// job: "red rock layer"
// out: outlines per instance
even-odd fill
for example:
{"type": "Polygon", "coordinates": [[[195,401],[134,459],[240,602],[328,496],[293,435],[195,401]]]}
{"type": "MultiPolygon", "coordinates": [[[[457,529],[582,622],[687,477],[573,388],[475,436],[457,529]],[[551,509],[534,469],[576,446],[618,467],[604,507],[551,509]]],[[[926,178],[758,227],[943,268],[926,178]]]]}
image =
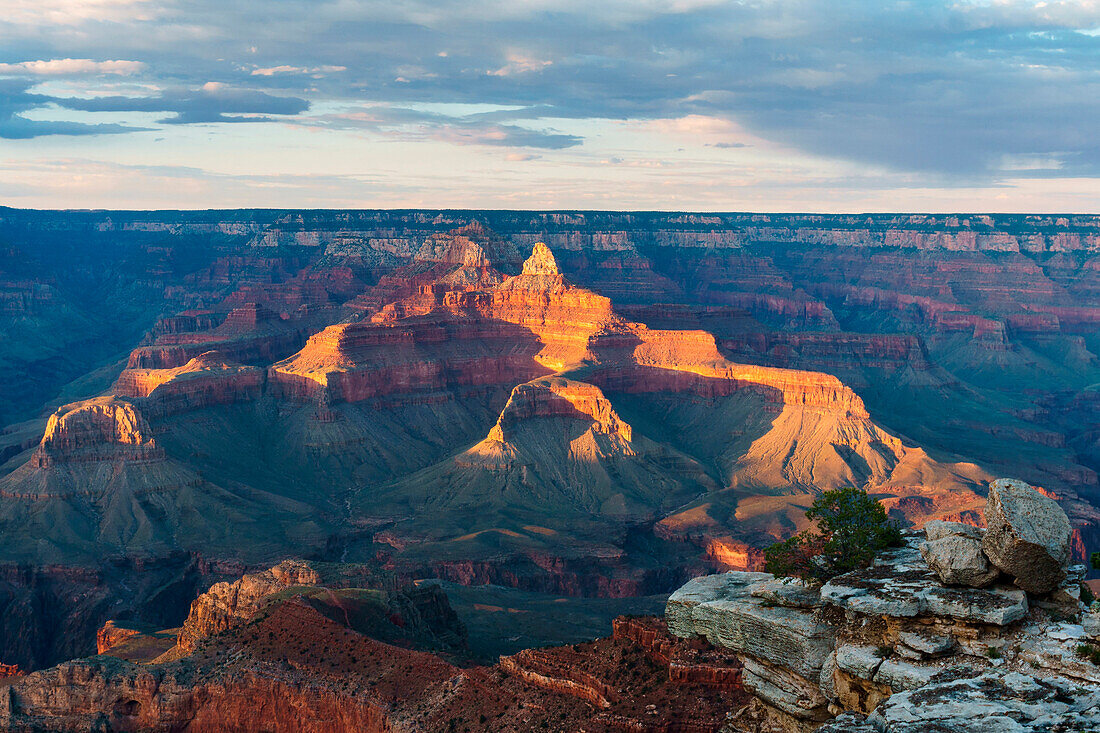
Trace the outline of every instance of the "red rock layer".
{"type": "Polygon", "coordinates": [[[650,659],[667,668],[669,681],[675,685],[692,686],[705,686],[725,690],[742,690],[741,679],[741,664],[734,655],[728,655],[698,640],[688,641],[670,636],[663,619],[656,617],[618,617],[613,622],[613,639],[628,640],[642,648],[650,659]]]}
{"type": "Polygon", "coordinates": [[[122,372],[114,386],[115,393],[125,397],[154,399],[144,405],[146,411],[158,415],[254,399],[259,396],[264,384],[265,374],[261,368],[229,364],[218,352],[210,351],[193,358],[182,366],[168,369],[127,369],[122,372]]]}
{"type": "Polygon", "coordinates": [[[728,711],[747,699],[743,691],[690,683],[672,684],[662,668],[653,666],[632,642],[611,639],[538,652],[530,662],[558,675],[559,685],[505,666],[457,668],[432,655],[391,646],[361,636],[293,598],[263,611],[252,624],[231,630],[183,662],[140,666],[104,657],[72,662],[27,676],[0,695],[0,728],[16,732],[38,730],[79,731],[100,720],[116,731],[297,731],[303,733],[355,730],[370,733],[459,730],[510,733],[533,730],[641,731],[645,733],[717,733],[728,711]],[[609,703],[595,708],[588,698],[609,703]]]}

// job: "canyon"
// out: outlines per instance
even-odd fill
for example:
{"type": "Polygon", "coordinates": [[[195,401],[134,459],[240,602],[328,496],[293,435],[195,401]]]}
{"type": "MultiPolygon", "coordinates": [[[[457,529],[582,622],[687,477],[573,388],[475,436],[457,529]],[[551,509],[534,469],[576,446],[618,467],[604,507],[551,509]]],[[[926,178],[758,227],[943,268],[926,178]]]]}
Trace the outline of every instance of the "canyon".
{"type": "MultiPolygon", "coordinates": [[[[267,572],[289,558],[357,566],[355,579],[312,578],[304,585],[397,592],[429,579],[583,599],[627,599],[670,593],[697,575],[761,570],[764,548],[807,527],[804,511],[822,490],[853,485],[870,491],[899,523],[915,531],[935,520],[984,527],[989,482],[997,476],[1018,476],[1058,503],[1068,515],[1074,561],[1100,549],[1100,399],[1100,217],[387,211],[40,212],[0,208],[0,658],[6,669],[151,684],[141,671],[66,662],[97,651],[97,633],[109,619],[128,630],[187,629],[189,605],[213,589],[267,572]]],[[[213,661],[193,678],[172,670],[178,685],[202,678],[209,699],[231,707],[241,694],[213,661]]],[[[559,661],[518,656],[510,653],[513,677],[558,679],[559,661]]],[[[685,660],[677,672],[693,684],[732,676],[685,660]]],[[[645,631],[617,624],[612,643],[658,648],[645,631]]],[[[287,678],[268,670],[255,679],[274,697],[286,693],[287,678]]],[[[370,705],[338,713],[365,726],[379,725],[370,705]]],[[[590,703],[606,692],[572,677],[590,703]]],[[[289,605],[287,625],[318,613],[289,605]]],[[[649,651],[654,664],[679,664],[666,652],[649,651]]],[[[344,693],[325,687],[330,713],[344,693]]]]}
{"type": "Polygon", "coordinates": [[[985,513],[992,518],[989,530],[941,520],[904,534],[897,546],[880,553],[871,564],[817,584],[760,572],[733,571],[696,577],[672,593],[661,616],[619,616],[609,637],[575,644],[525,649],[483,666],[464,657],[468,635],[438,584],[424,582],[369,589],[374,577],[358,565],[294,560],[214,586],[194,600],[182,628],[158,631],[127,628],[110,621],[99,631],[100,654],[0,682],[0,726],[12,731],[357,730],[372,732],[537,730],[660,733],[958,732],[979,730],[1086,731],[1100,723],[1100,603],[1082,603],[1084,566],[1069,563],[1071,528],[1059,504],[1021,481],[1000,479],[992,484],[985,513]],[[956,566],[993,568],[989,578],[959,580],[930,559],[938,542],[974,542],[976,556],[952,558],[956,566]],[[1014,552],[1052,563],[1047,570],[1016,578],[1014,552]],[[1041,590],[1024,590],[1038,580],[1050,581],[1041,590]]]}

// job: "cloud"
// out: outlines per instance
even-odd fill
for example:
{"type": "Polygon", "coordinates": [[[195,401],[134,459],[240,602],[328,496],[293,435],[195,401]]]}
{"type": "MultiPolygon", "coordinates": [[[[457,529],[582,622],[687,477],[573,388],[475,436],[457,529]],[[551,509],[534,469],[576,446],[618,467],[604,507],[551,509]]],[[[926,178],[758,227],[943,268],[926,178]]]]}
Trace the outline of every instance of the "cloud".
{"type": "Polygon", "coordinates": [[[732,149],[750,147],[748,144],[739,142],[719,142],[715,143],[707,143],[708,146],[720,149],[732,149]]]}
{"type": "Polygon", "coordinates": [[[27,61],[15,63],[0,63],[0,75],[64,76],[96,74],[130,75],[141,71],[146,67],[142,62],[119,60],[96,61],[89,59],[78,59],[66,58],[46,60],[27,61]]]}
{"type": "Polygon", "coordinates": [[[271,115],[284,116],[298,115],[309,108],[309,102],[301,98],[275,96],[264,92],[231,88],[217,82],[208,82],[198,89],[192,90],[181,89],[167,90],[156,96],[146,97],[128,97],[118,96],[87,98],[51,98],[54,103],[64,108],[89,112],[167,112],[173,115],[159,121],[164,124],[179,124],[272,121],[271,115]]]}
{"type": "MultiPolygon", "coordinates": [[[[306,124],[334,129],[351,129],[366,130],[403,139],[436,140],[458,145],[478,145],[504,147],[521,147],[557,150],[578,146],[584,142],[582,137],[544,129],[535,129],[513,124],[502,124],[495,121],[498,113],[480,113],[465,115],[454,115],[414,108],[380,105],[312,118],[306,124]]],[[[523,110],[510,110],[498,114],[507,117],[510,112],[522,115],[523,110]]]]}
{"type": "Polygon", "coordinates": [[[346,71],[346,66],[326,65],[315,67],[300,67],[284,65],[277,66],[264,68],[255,68],[250,72],[252,76],[272,76],[288,74],[299,75],[320,75],[339,72],[346,71]]]}
{"type": "Polygon", "coordinates": [[[59,25],[64,26],[74,26],[90,21],[118,21],[149,17],[155,12],[155,8],[147,7],[149,0],[5,0],[4,11],[4,21],[11,24],[33,26],[59,25]]]}
{"type": "Polygon", "coordinates": [[[77,122],[32,120],[22,114],[39,107],[48,102],[50,98],[28,92],[29,83],[11,79],[0,79],[0,138],[9,139],[28,139],[51,135],[84,135],[117,134],[141,129],[112,123],[106,124],[89,124],[77,122]]]}
{"type": "Polygon", "coordinates": [[[438,126],[430,133],[433,139],[464,145],[482,145],[512,147],[526,147],[556,150],[582,145],[583,139],[578,136],[525,128],[513,125],[481,124],[472,124],[451,124],[438,126]]]}
{"type": "MultiPolygon", "coordinates": [[[[169,123],[286,120],[303,128],[362,129],[411,140],[552,150],[597,143],[590,129],[605,120],[650,124],[673,148],[692,143],[718,148],[752,144],[755,153],[773,150],[919,176],[927,185],[957,185],[961,181],[999,182],[1011,176],[1091,176],[1100,166],[1094,128],[1100,113],[1100,36],[1100,3],[1095,0],[937,0],[879,3],[851,0],[764,0],[737,3],[714,0],[407,0],[282,0],[276,3],[227,3],[222,0],[10,0],[0,21],[0,57],[27,76],[24,59],[141,58],[143,78],[167,90],[138,102],[107,96],[95,101],[41,96],[24,101],[86,113],[164,112],[169,123]],[[398,108],[441,102],[514,108],[484,115],[373,120],[338,111],[398,108]],[[204,89],[210,79],[223,86],[204,89]]],[[[605,158],[622,151],[607,149],[593,154],[605,158]]]]}
{"type": "Polygon", "coordinates": [[[553,65],[552,61],[538,59],[522,53],[510,53],[508,56],[508,63],[500,68],[487,72],[491,76],[510,76],[520,74],[524,74],[541,71],[547,67],[553,65]]]}

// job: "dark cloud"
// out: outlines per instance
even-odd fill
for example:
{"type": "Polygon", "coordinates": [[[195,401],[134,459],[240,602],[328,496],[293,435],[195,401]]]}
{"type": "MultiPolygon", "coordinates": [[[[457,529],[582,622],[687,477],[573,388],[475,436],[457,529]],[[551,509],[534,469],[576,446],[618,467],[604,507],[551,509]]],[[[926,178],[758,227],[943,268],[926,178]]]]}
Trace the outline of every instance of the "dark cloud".
{"type": "Polygon", "coordinates": [[[545,128],[554,120],[644,120],[704,115],[727,119],[763,139],[811,153],[915,174],[950,185],[950,180],[992,181],[1009,176],[1096,175],[1100,165],[1094,122],[1100,115],[1100,37],[1085,31],[1100,27],[1100,7],[1090,2],[953,2],[870,3],[863,0],[794,0],[742,3],[689,0],[665,3],[610,0],[600,3],[486,0],[414,0],[398,3],[369,0],[285,0],[275,3],[194,2],[165,2],[145,21],[113,17],[80,34],[38,26],[19,37],[19,55],[0,62],[69,57],[131,59],[144,65],[146,76],[163,87],[196,89],[143,99],[55,100],[62,106],[82,111],[167,112],[171,123],[280,119],[333,127],[359,127],[474,144],[556,149],[580,145],[580,135],[545,128]],[[308,103],[403,108],[419,103],[461,103],[518,107],[479,115],[433,116],[405,109],[381,121],[343,119],[328,114],[305,117],[308,103]],[[311,74],[265,73],[277,69],[306,69],[311,74]],[[226,86],[207,92],[201,87],[211,79],[226,86]]]}
{"type": "Polygon", "coordinates": [[[53,102],[65,108],[90,112],[166,112],[174,115],[159,121],[165,124],[176,124],[272,121],[270,115],[291,116],[300,114],[309,108],[309,102],[300,98],[275,96],[259,91],[227,88],[219,84],[208,84],[199,89],[167,91],[156,97],[126,97],[120,96],[88,98],[52,98],[53,102]]]}
{"type": "Polygon", "coordinates": [[[138,129],[115,124],[88,124],[60,121],[44,121],[29,119],[22,114],[50,103],[49,97],[28,93],[29,83],[11,79],[0,79],[0,138],[9,139],[27,139],[49,135],[82,135],[111,134],[129,132],[138,129]]]}

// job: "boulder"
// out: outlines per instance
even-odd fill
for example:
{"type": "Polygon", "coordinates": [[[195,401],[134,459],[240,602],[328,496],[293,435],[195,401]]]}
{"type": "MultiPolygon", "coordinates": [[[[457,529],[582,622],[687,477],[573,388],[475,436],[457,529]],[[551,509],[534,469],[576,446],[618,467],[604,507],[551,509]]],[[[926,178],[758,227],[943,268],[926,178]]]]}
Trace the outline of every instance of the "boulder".
{"type": "Polygon", "coordinates": [[[985,532],[980,528],[958,522],[952,522],[937,520],[932,520],[923,525],[927,541],[935,541],[946,537],[955,536],[981,540],[985,532]]]}
{"type": "Polygon", "coordinates": [[[922,543],[920,547],[921,555],[942,582],[947,585],[959,585],[973,587],[984,587],[992,584],[999,574],[999,570],[991,566],[982,549],[982,543],[980,539],[952,534],[922,543]]]}
{"type": "Polygon", "coordinates": [[[1065,577],[1065,568],[1069,555],[1071,528],[1066,514],[1054,500],[1041,494],[1029,485],[1021,481],[1012,479],[999,479],[990,484],[985,514],[987,527],[982,543],[983,549],[990,562],[996,567],[1015,578],[1015,584],[1029,593],[1044,594],[1054,590],[1065,577]]]}

